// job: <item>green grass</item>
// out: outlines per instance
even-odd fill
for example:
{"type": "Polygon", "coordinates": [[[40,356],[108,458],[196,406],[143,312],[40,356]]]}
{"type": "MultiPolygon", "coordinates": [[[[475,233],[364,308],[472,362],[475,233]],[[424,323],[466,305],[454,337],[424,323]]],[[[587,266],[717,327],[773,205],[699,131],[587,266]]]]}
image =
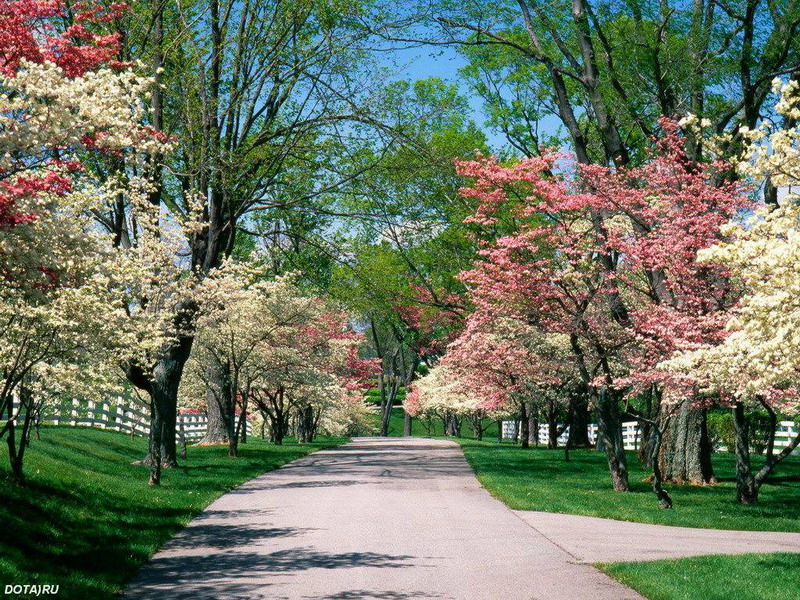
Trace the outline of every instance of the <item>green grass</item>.
{"type": "Polygon", "coordinates": [[[623,583],[632,587],[651,600],[692,600],[700,598],[704,600],[796,600],[800,595],[800,554],[775,554],[728,556],[709,556],[638,563],[621,563],[596,565],[602,570],[623,583]]]}
{"type": "Polygon", "coordinates": [[[460,440],[467,458],[481,483],[488,491],[515,510],[535,510],[593,516],[648,523],[707,528],[776,531],[800,531],[800,459],[792,456],[779,466],[761,490],[759,504],[752,506],[740,506],[735,499],[733,455],[725,453],[714,454],[713,461],[719,484],[710,486],[666,485],[675,505],[673,510],[660,510],[648,483],[643,480],[651,474],[642,467],[632,451],[628,456],[632,491],[627,494],[611,491],[610,479],[604,455],[590,450],[572,450],[570,463],[563,462],[563,450],[527,449],[489,442],[460,440]]]}
{"type": "MultiPolygon", "coordinates": [[[[216,497],[261,473],[270,470],[322,447],[335,445],[339,440],[324,440],[307,446],[289,442],[280,447],[252,438],[240,447],[241,457],[234,459],[226,457],[226,447],[190,447],[179,468],[164,471],[160,488],[148,487],[146,467],[130,464],[146,454],[146,440],[117,433],[83,428],[45,427],[26,453],[27,488],[16,487],[7,480],[0,482],[0,584],[60,584],[59,599],[95,599],[112,598],[155,551],[216,497]]],[[[8,455],[0,451],[0,479],[8,478],[8,455]]]]}

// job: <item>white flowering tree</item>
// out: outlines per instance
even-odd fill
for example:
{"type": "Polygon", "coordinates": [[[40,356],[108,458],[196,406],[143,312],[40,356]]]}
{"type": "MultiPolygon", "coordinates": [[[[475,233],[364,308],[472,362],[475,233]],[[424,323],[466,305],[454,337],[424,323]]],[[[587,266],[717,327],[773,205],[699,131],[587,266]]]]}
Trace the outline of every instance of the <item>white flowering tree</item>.
{"type": "Polygon", "coordinates": [[[508,412],[487,410],[481,398],[447,366],[439,364],[430,369],[427,374],[415,381],[406,397],[405,410],[410,416],[417,418],[440,418],[446,426],[449,420],[469,419],[475,439],[482,439],[485,428],[484,419],[498,419],[508,412]]]}
{"type": "Polygon", "coordinates": [[[126,326],[128,309],[126,295],[134,281],[129,264],[111,249],[110,241],[98,233],[87,216],[104,205],[112,185],[116,193],[129,187],[127,180],[110,183],[97,180],[80,160],[90,155],[137,158],[161,145],[145,124],[143,99],[151,82],[111,59],[119,52],[118,36],[95,33],[94,28],[117,14],[118,7],[105,10],[87,4],[75,13],[75,24],[61,31],[53,25],[63,7],[58,3],[20,3],[9,13],[3,12],[4,37],[0,38],[0,271],[4,283],[0,288],[0,412],[3,416],[0,437],[6,437],[13,476],[21,484],[23,459],[32,424],[44,402],[69,393],[91,398],[109,390],[116,382],[114,367],[137,352],[136,338],[146,339],[126,326]]]}
{"type": "MultiPolygon", "coordinates": [[[[759,489],[776,466],[800,444],[800,434],[777,453],[774,444],[778,414],[793,416],[800,406],[800,303],[800,196],[789,193],[778,207],[763,207],[742,222],[732,222],[722,229],[728,240],[698,254],[699,262],[723,264],[744,292],[727,323],[728,334],[720,344],[702,346],[693,351],[680,354],[667,363],[672,369],[688,374],[692,381],[708,392],[718,394],[732,406],[736,435],[737,493],[740,503],[757,503],[759,489]],[[751,468],[746,413],[750,410],[763,410],[769,415],[771,423],[764,465],[755,471],[751,468]]],[[[782,94],[776,109],[790,126],[775,129],[768,121],[755,130],[745,132],[750,142],[749,152],[739,167],[742,173],[758,182],[769,180],[776,186],[791,189],[800,183],[800,129],[796,124],[800,115],[800,89],[795,81],[785,84],[776,79],[773,90],[782,94]]]]}
{"type": "Polygon", "coordinates": [[[345,317],[318,298],[304,293],[295,285],[293,275],[266,280],[261,269],[228,261],[203,280],[195,292],[200,312],[196,322],[197,335],[183,394],[184,402],[203,404],[199,395],[207,398],[209,406],[216,405],[225,424],[230,455],[235,456],[239,439],[251,401],[263,421],[268,422],[271,440],[280,445],[293,419],[300,441],[311,441],[318,430],[334,433],[347,433],[364,420],[366,409],[360,389],[371,374],[372,362],[358,357],[362,337],[350,329],[345,317]],[[240,415],[239,424],[235,418],[237,408],[240,415]]]}

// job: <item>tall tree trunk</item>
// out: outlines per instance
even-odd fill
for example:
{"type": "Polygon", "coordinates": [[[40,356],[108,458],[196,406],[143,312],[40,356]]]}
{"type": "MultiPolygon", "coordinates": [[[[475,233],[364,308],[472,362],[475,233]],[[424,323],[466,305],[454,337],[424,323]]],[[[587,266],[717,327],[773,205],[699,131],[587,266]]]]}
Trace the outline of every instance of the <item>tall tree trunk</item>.
{"type": "Polygon", "coordinates": [[[473,433],[475,439],[480,441],[483,437],[483,428],[482,419],[480,413],[474,413],[471,417],[472,421],[472,425],[473,433]]]}
{"type": "Polygon", "coordinates": [[[394,404],[399,390],[398,384],[394,382],[386,394],[381,406],[382,410],[381,415],[380,435],[384,437],[388,436],[392,412],[394,408],[394,404]]]}
{"type": "Polygon", "coordinates": [[[314,433],[314,415],[313,408],[309,405],[301,408],[297,416],[298,418],[298,443],[310,443],[313,441],[314,433]]]}
{"type": "MultiPolygon", "coordinates": [[[[662,482],[663,480],[658,460],[654,457],[651,461],[653,466],[653,473],[652,488],[657,498],[660,507],[666,509],[672,509],[672,501],[671,497],[667,491],[663,489],[662,482]]],[[[659,427],[655,426],[652,428],[653,440],[653,449],[654,455],[660,451],[662,435],[659,427]]]]}
{"type": "Polygon", "coordinates": [[[240,442],[246,444],[247,442],[247,421],[249,398],[249,391],[242,400],[241,411],[237,428],[240,442]]]}
{"type": "Polygon", "coordinates": [[[155,401],[152,401],[151,408],[151,418],[149,440],[149,453],[144,463],[149,465],[150,469],[149,478],[149,484],[153,486],[160,485],[162,461],[163,416],[155,409],[155,401]]]}
{"type": "MultiPolygon", "coordinates": [[[[669,409],[663,406],[659,425],[663,433],[658,455],[659,467],[664,481],[676,483],[707,484],[715,481],[711,458],[711,443],[708,435],[706,413],[705,409],[692,407],[688,400],[683,402],[675,415],[670,416],[664,413],[669,409]]],[[[648,438],[648,446],[652,443],[648,438]]]]}
{"type": "Polygon", "coordinates": [[[270,441],[277,445],[282,445],[285,436],[286,428],[286,418],[282,411],[276,410],[274,415],[270,414],[269,418],[270,420],[270,441]]]}
{"type": "Polygon", "coordinates": [[[150,385],[152,412],[150,438],[150,456],[146,460],[151,466],[151,483],[156,486],[160,481],[160,471],[163,466],[169,468],[178,466],[177,458],[176,437],[178,391],[185,364],[189,357],[193,341],[192,337],[182,336],[177,343],[164,350],[153,371],[153,377],[150,385]],[[158,453],[152,453],[157,447],[158,453]]]}
{"type": "Polygon", "coordinates": [[[234,458],[238,456],[238,452],[239,436],[235,430],[232,435],[229,436],[228,451],[228,456],[234,458]]]}
{"type": "Polygon", "coordinates": [[[461,437],[461,419],[452,413],[448,413],[445,417],[445,435],[455,437],[461,437]]]}
{"type": "Polygon", "coordinates": [[[556,403],[552,402],[547,411],[548,429],[548,449],[556,449],[558,446],[558,420],[557,422],[558,412],[554,405],[556,403]]]}
{"type": "Polygon", "coordinates": [[[599,444],[606,454],[614,491],[629,491],[629,485],[626,455],[623,442],[619,409],[617,398],[603,386],[598,392],[597,412],[598,418],[598,436],[599,444]]]}
{"type": "Polygon", "coordinates": [[[12,474],[12,479],[16,485],[21,486],[25,485],[25,478],[23,468],[24,453],[29,444],[30,428],[32,422],[34,409],[29,390],[25,389],[25,386],[19,386],[20,402],[24,406],[25,414],[21,428],[19,444],[16,443],[16,436],[17,424],[13,421],[14,409],[14,404],[13,400],[8,403],[8,428],[6,433],[9,457],[12,474]]]}

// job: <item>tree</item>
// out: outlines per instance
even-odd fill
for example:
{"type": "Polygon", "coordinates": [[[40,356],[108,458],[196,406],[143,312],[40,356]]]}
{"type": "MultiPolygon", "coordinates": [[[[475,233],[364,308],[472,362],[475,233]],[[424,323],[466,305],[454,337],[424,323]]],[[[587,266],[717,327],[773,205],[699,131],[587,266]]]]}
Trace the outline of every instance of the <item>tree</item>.
{"type": "MultiPolygon", "coordinates": [[[[152,409],[150,464],[177,465],[174,439],[179,383],[194,340],[193,320],[199,308],[189,293],[178,292],[173,285],[180,282],[188,292],[237,249],[237,236],[249,223],[251,213],[274,208],[303,211],[312,200],[360,174],[340,171],[342,148],[335,140],[354,139],[358,133],[384,131],[371,117],[367,100],[372,86],[360,81],[355,66],[364,64],[364,49],[349,17],[359,8],[356,4],[317,2],[225,2],[210,0],[177,5],[155,2],[139,4],[119,26],[126,33],[124,54],[143,57],[151,64],[158,82],[151,100],[152,126],[176,138],[174,152],[153,151],[145,173],[155,183],[147,190],[147,208],[115,197],[96,217],[122,249],[136,251],[143,230],[135,211],[148,208],[152,242],[170,238],[179,242],[171,246],[172,260],[159,262],[162,267],[177,266],[165,280],[168,289],[159,296],[170,301],[158,306],[176,336],[151,356],[151,361],[131,364],[127,371],[130,382],[150,395],[152,409]]],[[[104,166],[106,173],[124,179],[132,174],[112,164],[104,166]]],[[[137,301],[139,308],[153,303],[137,301]]]]}
{"type": "MultiPolygon", "coordinates": [[[[799,64],[795,37],[800,23],[797,4],[791,1],[734,3],[721,6],[712,0],[686,3],[668,0],[609,3],[586,0],[555,4],[532,0],[509,0],[488,5],[480,2],[415,3],[400,10],[382,2],[372,16],[374,34],[399,44],[419,43],[456,46],[470,62],[463,71],[486,104],[490,120],[524,156],[538,155],[547,141],[547,120],[555,115],[579,163],[585,164],[624,164],[646,161],[646,149],[662,115],[677,119],[690,113],[709,120],[717,132],[729,131],[736,138],[740,127],[754,127],[767,109],[771,80],[777,75],[795,72],[799,64]]],[[[693,147],[693,158],[700,158],[701,147],[693,147]]]]}
{"type": "Polygon", "coordinates": [[[0,174],[0,267],[5,281],[0,296],[1,329],[0,352],[1,389],[0,414],[7,415],[0,436],[6,436],[14,479],[23,482],[22,465],[31,427],[44,401],[78,390],[88,396],[113,387],[112,357],[129,356],[130,331],[120,326],[126,308],[121,299],[130,282],[129,275],[85,216],[87,211],[101,206],[109,193],[103,181],[92,177],[80,160],[89,154],[118,156],[137,162],[137,153],[160,146],[155,132],[144,124],[142,100],[152,82],[137,75],[131,68],[110,60],[118,52],[119,36],[97,33],[105,22],[119,15],[120,4],[106,8],[90,4],[70,12],[62,3],[12,2],[0,7],[3,30],[0,41],[3,131],[0,135],[3,168],[0,174]]]}
{"type": "Polygon", "coordinates": [[[481,399],[473,393],[468,383],[460,381],[448,366],[436,365],[425,375],[416,380],[411,387],[404,406],[406,412],[413,417],[437,418],[452,427],[452,420],[469,419],[475,439],[482,439],[485,428],[483,421],[487,419],[496,419],[506,413],[488,411],[482,406],[481,399]]]}
{"type": "Polygon", "coordinates": [[[551,391],[567,387],[572,377],[572,364],[566,336],[559,334],[544,334],[520,320],[500,316],[479,309],[468,317],[465,330],[448,348],[442,362],[459,382],[477,399],[477,407],[490,414],[515,414],[520,422],[522,448],[527,448],[532,437],[538,436],[538,431],[530,432],[531,425],[537,421],[536,415],[541,408],[541,402],[551,391]]]}
{"type": "Polygon", "coordinates": [[[198,292],[201,307],[197,322],[197,337],[192,356],[185,395],[190,395],[199,389],[218,405],[229,437],[229,455],[236,456],[238,436],[236,430],[235,412],[246,413],[251,400],[263,419],[269,423],[270,438],[280,445],[294,417],[303,441],[311,441],[320,426],[326,431],[349,431],[359,424],[366,409],[362,397],[358,392],[373,374],[373,362],[359,358],[358,352],[364,338],[351,330],[344,315],[334,310],[320,298],[303,293],[296,285],[294,277],[264,278],[262,269],[252,264],[238,264],[228,261],[204,279],[198,292]],[[208,374],[212,369],[222,372],[222,378],[209,378],[208,374]]]}
{"type": "MultiPolygon", "coordinates": [[[[716,132],[729,134],[723,145],[727,156],[735,156],[744,144],[743,133],[766,117],[772,117],[769,82],[780,73],[800,77],[797,34],[800,23],[800,6],[793,1],[721,3],[714,0],[700,0],[690,3],[668,0],[607,3],[589,0],[550,4],[536,0],[510,0],[488,4],[481,2],[420,2],[398,9],[390,3],[380,3],[372,18],[374,34],[397,45],[453,46],[469,60],[462,73],[483,101],[489,125],[504,134],[515,154],[531,157],[540,155],[544,147],[570,147],[579,164],[636,165],[647,161],[649,144],[663,115],[677,120],[690,114],[707,121],[716,132]]],[[[703,409],[685,407],[681,418],[669,420],[669,438],[691,441],[673,468],[677,479],[707,480],[697,456],[708,455],[702,444],[706,418],[703,409]],[[687,473],[682,467],[696,466],[687,473]]],[[[606,299],[614,304],[612,312],[624,321],[624,302],[610,284],[606,299]]],[[[777,187],[767,178],[763,189],[768,202],[777,203],[777,187]]],[[[614,259],[602,252],[597,256],[613,281],[614,259]]],[[[702,160],[704,144],[692,142],[687,150],[694,160],[702,160]]],[[[592,220],[601,236],[604,216],[598,213],[592,220]]],[[[736,177],[733,168],[719,177],[736,177]]],[[[667,423],[667,413],[658,418],[667,423]]]]}
{"type": "Polygon", "coordinates": [[[475,183],[464,192],[482,201],[473,220],[490,226],[512,197],[525,198],[517,209],[520,220],[519,232],[503,237],[483,249],[473,269],[463,275],[479,313],[513,319],[548,332],[566,334],[583,385],[597,410],[601,443],[606,452],[615,490],[628,489],[626,460],[619,429],[619,400],[644,386],[672,386],[668,376],[653,366],[676,349],[719,338],[724,315],[735,297],[723,270],[696,265],[696,253],[720,240],[719,225],[734,216],[747,199],[734,184],[718,186],[716,174],[728,167],[723,163],[702,164],[691,160],[685,150],[685,140],[676,134],[674,126],[664,121],[665,134],[649,162],[638,168],[613,169],[588,165],[576,166],[576,179],[558,154],[547,154],[504,167],[493,158],[461,163],[461,172],[475,177],[475,183]]]}
{"type": "MultiPolygon", "coordinates": [[[[698,260],[707,267],[724,268],[741,287],[743,294],[727,319],[725,336],[680,354],[667,363],[673,369],[685,373],[710,393],[719,393],[733,411],[737,473],[737,498],[743,504],[757,503],[760,488],[778,464],[800,444],[800,434],[778,453],[774,448],[775,432],[779,413],[794,413],[797,409],[797,316],[795,308],[798,285],[797,269],[798,197],[789,193],[779,207],[765,206],[745,220],[734,220],[723,228],[726,239],[701,253],[698,260]],[[752,471],[746,412],[752,409],[767,411],[770,421],[765,463],[756,472],[752,471]]],[[[748,135],[752,143],[740,169],[757,180],[768,178],[777,186],[797,186],[800,169],[796,150],[800,136],[796,123],[800,113],[797,81],[784,84],[779,80],[773,85],[782,92],[777,110],[786,120],[786,127],[770,130],[771,124],[765,123],[748,135]]]]}
{"type": "MultiPolygon", "coordinates": [[[[398,393],[416,377],[419,365],[434,365],[462,324],[464,288],[453,276],[468,265],[474,246],[462,221],[470,209],[456,191],[466,180],[456,174],[452,158],[471,156],[475,149],[485,147],[485,136],[468,117],[468,100],[458,93],[457,87],[434,77],[412,83],[401,81],[388,86],[386,101],[377,114],[402,135],[402,142],[382,152],[378,161],[379,149],[373,149],[362,161],[376,164],[342,199],[342,205],[362,217],[348,222],[343,237],[342,259],[334,270],[329,293],[344,302],[364,323],[374,354],[382,360],[384,369],[377,384],[381,391],[381,431],[385,436],[398,393]]],[[[412,418],[406,413],[405,432],[410,434],[412,418]]]]}

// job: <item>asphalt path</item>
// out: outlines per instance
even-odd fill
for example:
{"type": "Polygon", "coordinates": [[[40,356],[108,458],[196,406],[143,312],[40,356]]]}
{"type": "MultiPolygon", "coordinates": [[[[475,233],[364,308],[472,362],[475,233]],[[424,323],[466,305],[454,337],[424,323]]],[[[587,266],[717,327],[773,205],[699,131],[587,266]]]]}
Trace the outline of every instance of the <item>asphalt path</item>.
{"type": "MultiPolygon", "coordinates": [[[[456,442],[411,438],[361,438],[338,448],[317,452],[252,480],[218,499],[161,549],[131,583],[124,597],[132,600],[279,599],[345,600],[349,599],[556,600],[640,600],[639,594],[594,569],[589,561],[667,558],[675,540],[658,543],[657,551],[635,554],[636,530],[614,528],[614,522],[598,518],[582,535],[583,517],[512,511],[481,488],[456,442]]],[[[782,540],[762,540],[756,551],[793,550],[782,540]]],[[[710,543],[714,548],[729,549],[731,544],[710,543]]]]}

